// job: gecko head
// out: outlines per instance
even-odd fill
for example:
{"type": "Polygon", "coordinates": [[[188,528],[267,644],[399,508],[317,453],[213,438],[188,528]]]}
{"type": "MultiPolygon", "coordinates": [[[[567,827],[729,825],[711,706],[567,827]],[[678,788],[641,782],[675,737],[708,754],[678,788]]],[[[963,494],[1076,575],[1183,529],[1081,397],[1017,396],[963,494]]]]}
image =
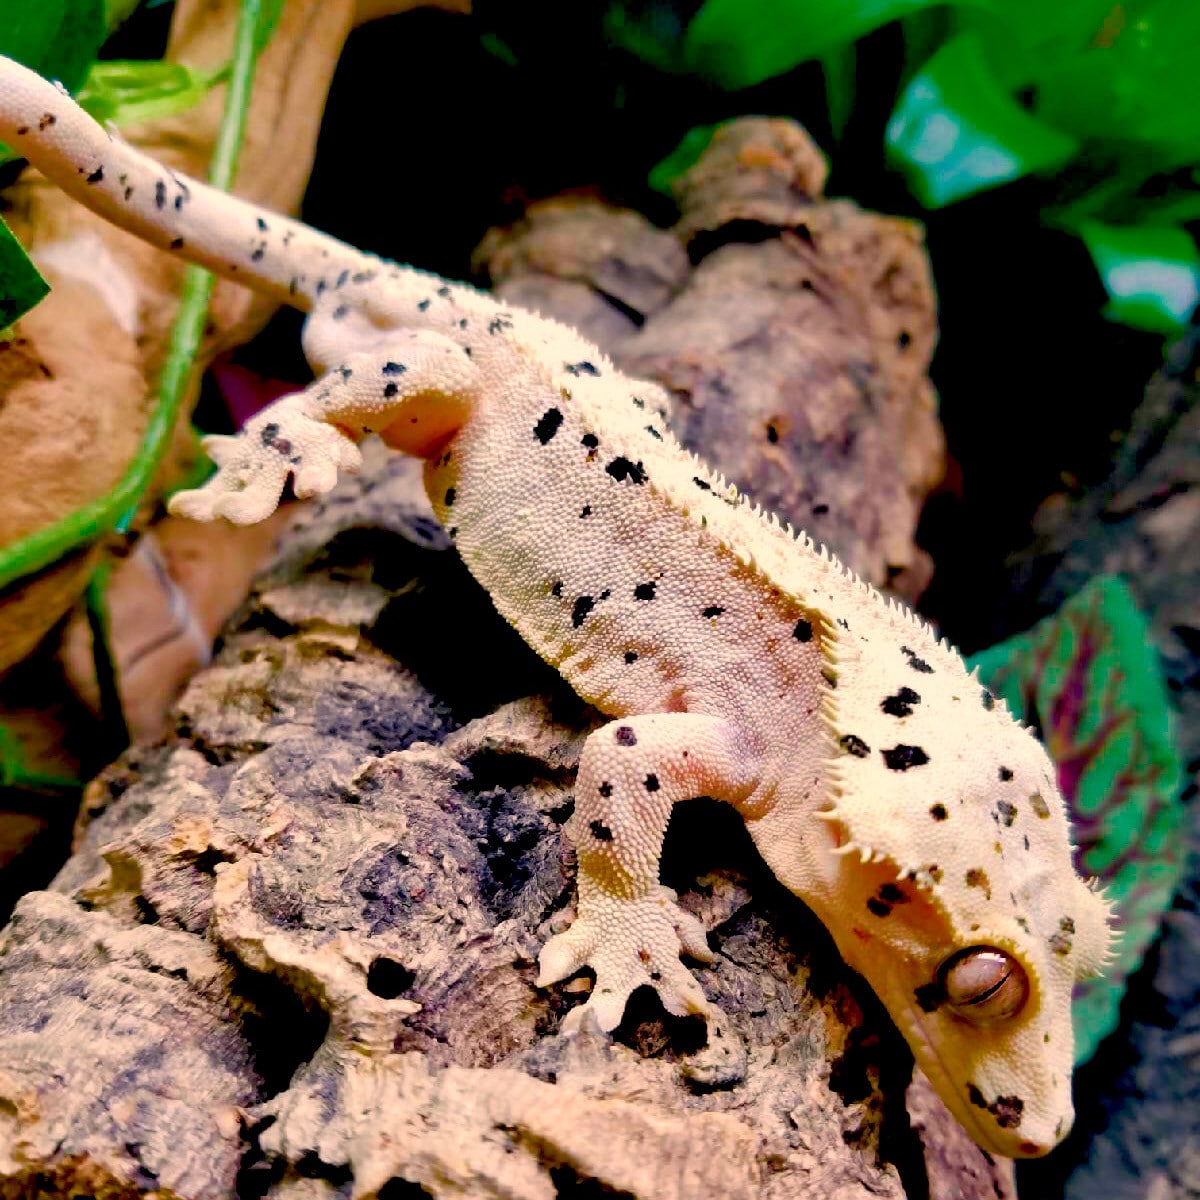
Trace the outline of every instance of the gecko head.
{"type": "MultiPolygon", "coordinates": [[[[836,763],[837,795],[826,817],[834,866],[824,893],[832,907],[827,920],[847,960],[868,980],[907,1039],[917,1061],[953,1114],[983,1148],[1011,1158],[1046,1154],[1066,1135],[1072,1124],[1071,1078],[1075,1059],[1070,1004],[1075,983],[1102,967],[1110,941],[1107,903],[1075,872],[1065,808],[1045,749],[1000,706],[985,705],[952,721],[908,721],[901,740],[884,719],[866,726],[858,741],[890,748],[884,755],[850,753],[836,763]],[[920,768],[896,770],[892,738],[920,768]]],[[[979,684],[960,676],[955,696],[979,684]]]]}

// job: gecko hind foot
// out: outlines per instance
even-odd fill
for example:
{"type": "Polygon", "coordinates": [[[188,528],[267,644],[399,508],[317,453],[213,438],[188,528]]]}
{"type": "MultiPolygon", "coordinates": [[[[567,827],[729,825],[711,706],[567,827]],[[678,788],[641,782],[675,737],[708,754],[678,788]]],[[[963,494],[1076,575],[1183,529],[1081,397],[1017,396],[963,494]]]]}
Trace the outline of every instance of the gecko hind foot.
{"type": "Polygon", "coordinates": [[[630,900],[596,892],[581,901],[581,914],[568,930],[551,938],[540,953],[537,986],[546,987],[589,965],[596,973],[596,983],[589,1000],[569,1012],[561,1024],[564,1036],[579,1032],[586,1015],[591,1014],[603,1032],[609,1032],[619,1024],[631,993],[643,985],[654,988],[667,1012],[677,1016],[710,1014],[711,1008],[695,976],[679,959],[680,952],[709,963],[714,957],[707,943],[706,931],[698,920],[678,906],[674,891],[660,886],[647,895],[630,900]]]}
{"type": "Polygon", "coordinates": [[[361,468],[361,454],[351,439],[337,427],[308,415],[302,408],[303,394],[281,400],[258,415],[236,436],[215,435],[204,439],[203,446],[219,469],[201,488],[178,492],[167,504],[172,515],[207,521],[223,517],[235,524],[251,524],[265,519],[275,510],[290,475],[296,497],[303,498],[329,491],[335,485],[339,469],[354,472],[361,468]]]}

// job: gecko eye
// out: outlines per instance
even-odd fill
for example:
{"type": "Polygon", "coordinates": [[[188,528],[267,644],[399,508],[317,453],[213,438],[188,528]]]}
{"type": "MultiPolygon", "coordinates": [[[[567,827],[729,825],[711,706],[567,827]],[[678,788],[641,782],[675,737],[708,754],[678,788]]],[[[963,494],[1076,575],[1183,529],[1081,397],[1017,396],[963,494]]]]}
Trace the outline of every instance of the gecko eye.
{"type": "Polygon", "coordinates": [[[985,1024],[1012,1017],[1021,1010],[1029,996],[1029,984],[1025,971],[1011,955],[992,947],[974,946],[959,951],[944,962],[937,973],[945,996],[945,1003],[959,1015],[977,1024],[985,1024]]]}

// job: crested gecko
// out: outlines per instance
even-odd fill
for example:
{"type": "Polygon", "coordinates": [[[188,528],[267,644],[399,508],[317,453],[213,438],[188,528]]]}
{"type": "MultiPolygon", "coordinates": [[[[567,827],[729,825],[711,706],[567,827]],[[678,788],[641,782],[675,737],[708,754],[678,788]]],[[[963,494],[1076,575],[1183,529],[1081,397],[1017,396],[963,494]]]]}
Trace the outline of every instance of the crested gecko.
{"type": "Polygon", "coordinates": [[[703,989],[679,955],[712,960],[704,929],[658,880],[661,843],[674,802],[707,794],[734,806],[773,873],[820,916],[847,962],[872,985],[946,1104],[981,1146],[1005,1156],[1043,1155],[1071,1127],[1072,984],[1103,966],[1111,934],[1105,898],[1074,872],[1065,809],[1047,752],[926,625],[844,569],[830,553],[760,510],[676,442],[664,423],[666,395],[657,384],[628,378],[573,329],[425,272],[373,258],[299,223],[177,175],[94,124],[61,89],[14,62],[0,58],[0,137],[83,204],[149,242],[306,311],[303,344],[317,381],[257,414],[237,436],[205,439],[218,471],[204,487],[174,496],[170,510],[200,520],[260,521],[273,511],[289,478],[298,497],[324,492],[361,461],[356,442],[374,432],[393,448],[424,459],[424,482],[436,515],[503,617],[609,721],[588,738],[579,765],[571,833],[579,862],[577,918],[541,950],[539,987],[592,967],[596,986],[562,1023],[569,1034],[589,1015],[606,1031],[618,1025],[632,990],[649,984],[672,1014],[709,1012],[703,989]]]}

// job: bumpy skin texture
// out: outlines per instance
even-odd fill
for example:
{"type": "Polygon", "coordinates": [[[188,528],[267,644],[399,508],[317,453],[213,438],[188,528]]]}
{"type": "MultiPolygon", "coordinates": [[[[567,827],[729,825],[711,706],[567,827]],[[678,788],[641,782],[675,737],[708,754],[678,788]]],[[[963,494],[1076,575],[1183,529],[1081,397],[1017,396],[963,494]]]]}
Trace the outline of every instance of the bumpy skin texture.
{"type": "Polygon", "coordinates": [[[425,483],[437,515],[499,610],[584,698],[613,719],[589,738],[579,770],[573,831],[580,863],[578,918],[542,950],[541,985],[592,966],[597,986],[565,1023],[569,1031],[591,1013],[605,1030],[617,1025],[632,989],[649,983],[672,1013],[708,1011],[702,988],[678,956],[709,957],[704,931],[657,881],[661,843],[673,802],[705,793],[736,806],[773,872],[822,917],[846,959],[873,985],[946,1103],[983,1146],[1004,1155],[1044,1154],[1070,1128],[1071,986],[1103,963],[1109,937],[1105,901],[1074,874],[1065,812],[1045,750],[921,623],[845,571],[835,559],[753,507],[676,443],[663,424],[664,395],[656,385],[628,379],[575,331],[422,272],[373,259],[298,224],[181,178],[105,134],[49,83],[0,59],[0,136],[84,203],[150,241],[309,311],[304,348],[321,378],[255,417],[240,436],[208,441],[219,471],[204,488],[175,497],[172,511],[199,519],[261,520],[274,509],[289,475],[300,496],[323,491],[359,462],[355,441],[374,431],[394,448],[426,458],[425,483]]]}

